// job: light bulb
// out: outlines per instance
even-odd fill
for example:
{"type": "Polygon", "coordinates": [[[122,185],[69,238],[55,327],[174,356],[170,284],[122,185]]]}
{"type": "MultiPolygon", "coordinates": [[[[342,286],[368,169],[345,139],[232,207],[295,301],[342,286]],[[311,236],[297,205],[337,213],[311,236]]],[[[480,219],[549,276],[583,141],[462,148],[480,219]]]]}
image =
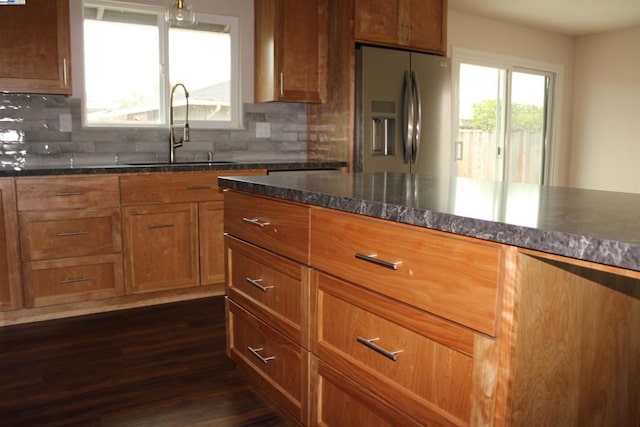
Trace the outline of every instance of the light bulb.
{"type": "Polygon", "coordinates": [[[195,14],[191,5],[187,0],[170,0],[165,13],[165,21],[172,26],[189,26],[195,24],[195,14]]]}

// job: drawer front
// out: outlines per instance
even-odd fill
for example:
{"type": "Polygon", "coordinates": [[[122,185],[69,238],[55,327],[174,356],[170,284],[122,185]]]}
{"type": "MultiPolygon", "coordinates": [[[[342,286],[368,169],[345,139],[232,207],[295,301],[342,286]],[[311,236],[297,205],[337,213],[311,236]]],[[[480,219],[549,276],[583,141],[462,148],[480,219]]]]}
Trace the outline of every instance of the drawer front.
{"type": "Polygon", "coordinates": [[[309,231],[309,211],[308,207],[250,195],[228,191],[225,195],[225,209],[224,216],[225,232],[256,245],[267,249],[305,264],[309,262],[309,251],[308,247],[309,231]]]}
{"type": "Polygon", "coordinates": [[[219,175],[261,175],[266,173],[261,170],[248,170],[246,171],[216,171],[194,172],[148,173],[122,176],[120,180],[123,205],[152,204],[210,201],[223,199],[223,195],[218,186],[217,179],[219,175]]]}
{"type": "Polygon", "coordinates": [[[310,245],[312,266],[390,297],[493,336],[496,334],[499,287],[499,268],[501,260],[501,248],[499,244],[482,243],[437,232],[324,209],[311,209],[310,245]]]}
{"type": "Polygon", "coordinates": [[[23,272],[25,291],[25,306],[30,307],[36,307],[119,296],[124,294],[124,287],[122,265],[122,259],[120,255],[101,255],[101,256],[70,258],[62,260],[53,260],[28,262],[23,264],[23,272]]]}
{"type": "Polygon", "coordinates": [[[275,331],[238,306],[232,300],[228,300],[228,340],[231,357],[244,369],[249,371],[251,377],[288,411],[298,419],[304,419],[303,408],[308,406],[303,401],[308,381],[308,353],[299,346],[275,331]]]}
{"type": "Polygon", "coordinates": [[[117,175],[92,176],[86,175],[76,175],[64,177],[22,177],[16,179],[18,206],[19,211],[43,210],[47,211],[69,209],[118,207],[120,203],[120,195],[118,179],[117,175]]]}
{"type": "Polygon", "coordinates": [[[34,211],[21,213],[19,218],[20,222],[21,248],[23,261],[117,253],[121,251],[121,221],[119,209],[105,209],[103,210],[93,210],[45,212],[34,211]]]}
{"type": "Polygon", "coordinates": [[[227,236],[227,242],[228,258],[231,271],[228,277],[227,290],[230,298],[251,312],[256,316],[294,341],[308,347],[308,334],[302,334],[303,329],[302,325],[307,325],[308,306],[302,304],[308,302],[308,268],[289,260],[265,251],[231,237],[227,236]]]}
{"type": "Polygon", "coordinates": [[[329,366],[319,359],[313,374],[318,391],[315,404],[316,408],[315,415],[318,420],[312,420],[311,425],[318,425],[330,427],[383,427],[394,426],[403,427],[424,425],[393,407],[387,402],[380,399],[329,366]]]}
{"type": "MultiPolygon", "coordinates": [[[[326,275],[318,274],[316,349],[319,358],[343,372],[348,372],[363,387],[424,424],[451,425],[463,425],[469,421],[473,360],[471,356],[460,352],[393,322],[382,316],[356,305],[356,300],[361,300],[361,295],[351,297],[348,288],[353,288],[354,294],[358,292],[354,286],[326,275]],[[332,289],[338,290],[334,295],[332,289]],[[335,294],[343,294],[341,298],[335,294]]],[[[406,318],[406,322],[420,322],[420,317],[406,318]]],[[[461,336],[467,333],[465,328],[458,327],[461,336]]]]}

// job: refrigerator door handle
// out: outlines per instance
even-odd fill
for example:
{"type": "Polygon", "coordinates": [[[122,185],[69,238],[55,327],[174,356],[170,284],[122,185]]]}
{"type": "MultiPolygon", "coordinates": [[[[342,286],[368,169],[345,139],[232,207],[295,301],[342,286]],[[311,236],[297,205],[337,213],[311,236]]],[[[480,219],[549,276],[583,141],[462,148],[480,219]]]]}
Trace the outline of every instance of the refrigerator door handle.
{"type": "Polygon", "coordinates": [[[404,164],[410,164],[412,157],[412,147],[414,135],[413,129],[414,121],[414,109],[413,92],[410,72],[406,70],[404,74],[403,89],[402,114],[402,132],[403,144],[404,164]]]}
{"type": "Polygon", "coordinates": [[[415,105],[415,108],[413,112],[414,128],[412,146],[412,156],[411,163],[416,164],[418,153],[420,146],[420,138],[422,123],[422,103],[418,77],[415,71],[412,71],[412,90],[413,92],[412,99],[415,105]]]}

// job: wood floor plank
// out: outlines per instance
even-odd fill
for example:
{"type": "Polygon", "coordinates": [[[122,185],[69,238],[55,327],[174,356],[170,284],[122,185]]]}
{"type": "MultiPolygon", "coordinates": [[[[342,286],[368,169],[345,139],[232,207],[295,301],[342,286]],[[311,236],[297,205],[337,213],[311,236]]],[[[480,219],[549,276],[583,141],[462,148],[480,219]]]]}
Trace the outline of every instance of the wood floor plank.
{"type": "Polygon", "coordinates": [[[125,427],[129,426],[182,427],[214,426],[219,427],[252,426],[284,426],[289,425],[276,413],[246,384],[225,352],[224,297],[213,297],[197,300],[0,328],[0,423],[1,427],[92,426],[125,427]]]}

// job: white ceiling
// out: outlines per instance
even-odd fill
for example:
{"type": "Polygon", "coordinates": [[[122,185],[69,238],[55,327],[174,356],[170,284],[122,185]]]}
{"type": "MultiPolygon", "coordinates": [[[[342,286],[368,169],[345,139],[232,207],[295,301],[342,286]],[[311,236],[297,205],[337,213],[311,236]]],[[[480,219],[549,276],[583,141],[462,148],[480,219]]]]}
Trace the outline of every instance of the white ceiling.
{"type": "Polygon", "coordinates": [[[626,28],[640,25],[640,0],[448,0],[450,10],[479,15],[567,35],[576,36],[592,34],[626,28]]]}

